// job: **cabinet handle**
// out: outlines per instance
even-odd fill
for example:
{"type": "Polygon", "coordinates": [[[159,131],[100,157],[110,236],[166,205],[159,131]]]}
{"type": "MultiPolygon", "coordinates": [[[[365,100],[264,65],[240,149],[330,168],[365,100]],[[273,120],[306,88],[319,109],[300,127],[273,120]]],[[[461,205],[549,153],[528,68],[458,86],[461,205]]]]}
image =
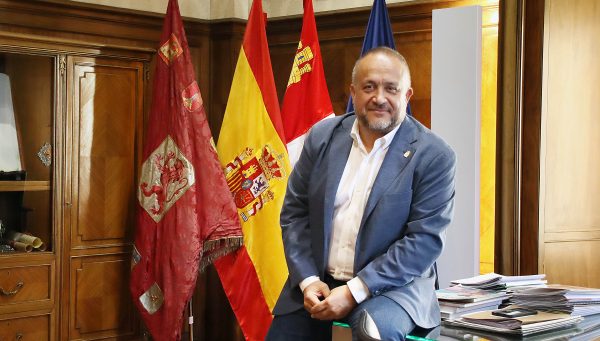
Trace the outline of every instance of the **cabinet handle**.
{"type": "Polygon", "coordinates": [[[17,333],[15,336],[15,340],[17,341],[21,341],[23,338],[23,334],[21,333],[17,333]]]}
{"type": "Polygon", "coordinates": [[[25,284],[21,281],[19,281],[16,285],[13,290],[7,291],[4,288],[0,287],[0,294],[4,296],[13,296],[17,294],[21,289],[24,285],[25,284]]]}

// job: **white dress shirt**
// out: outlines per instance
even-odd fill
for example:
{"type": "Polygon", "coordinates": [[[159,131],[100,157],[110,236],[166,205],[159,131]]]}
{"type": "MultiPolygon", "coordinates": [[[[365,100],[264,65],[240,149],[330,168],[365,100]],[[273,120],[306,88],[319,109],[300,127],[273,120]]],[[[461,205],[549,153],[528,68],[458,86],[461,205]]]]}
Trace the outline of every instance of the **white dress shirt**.
{"type": "MultiPolygon", "coordinates": [[[[399,128],[400,124],[387,134],[376,140],[370,152],[367,151],[360,137],[358,129],[358,121],[356,119],[350,132],[353,142],[347,162],[337,190],[334,206],[334,216],[327,270],[330,275],[337,280],[348,281],[347,284],[355,300],[360,303],[370,296],[368,289],[362,280],[354,275],[354,261],[356,241],[365,207],[375,180],[390,144],[399,128]]],[[[318,280],[318,276],[311,276],[301,282],[300,287],[302,291],[310,284],[318,280]]]]}

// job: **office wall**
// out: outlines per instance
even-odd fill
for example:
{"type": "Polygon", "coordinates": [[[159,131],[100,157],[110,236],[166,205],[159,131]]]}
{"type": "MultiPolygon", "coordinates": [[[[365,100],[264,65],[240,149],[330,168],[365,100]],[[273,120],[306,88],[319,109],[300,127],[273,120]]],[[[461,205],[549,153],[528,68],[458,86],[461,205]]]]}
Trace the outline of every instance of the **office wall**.
{"type": "Polygon", "coordinates": [[[596,85],[600,83],[600,68],[596,57],[600,52],[598,41],[600,34],[600,7],[596,1],[574,0],[546,0],[545,17],[541,131],[539,214],[540,233],[539,238],[539,271],[546,273],[550,282],[595,287],[600,287],[600,275],[597,261],[600,257],[600,177],[598,173],[600,166],[600,154],[596,152],[596,146],[600,145],[600,110],[596,85]]]}

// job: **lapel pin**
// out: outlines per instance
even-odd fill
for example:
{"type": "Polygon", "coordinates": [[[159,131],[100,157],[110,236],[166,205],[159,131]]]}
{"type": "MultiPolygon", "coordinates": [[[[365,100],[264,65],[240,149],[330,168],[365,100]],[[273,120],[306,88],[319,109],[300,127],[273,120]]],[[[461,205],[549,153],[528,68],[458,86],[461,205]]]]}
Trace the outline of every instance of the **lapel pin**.
{"type": "Polygon", "coordinates": [[[411,152],[412,151],[408,150],[404,152],[403,156],[406,158],[408,158],[410,156],[411,152]]]}

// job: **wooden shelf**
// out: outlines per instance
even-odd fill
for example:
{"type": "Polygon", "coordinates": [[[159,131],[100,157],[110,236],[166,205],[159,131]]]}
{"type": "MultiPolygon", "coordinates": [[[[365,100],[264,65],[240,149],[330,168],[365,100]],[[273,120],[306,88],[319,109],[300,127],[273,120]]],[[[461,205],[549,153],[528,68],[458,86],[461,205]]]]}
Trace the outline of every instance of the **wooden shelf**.
{"type": "Polygon", "coordinates": [[[47,191],[51,189],[50,181],[0,181],[0,192],[28,191],[47,191]]]}

